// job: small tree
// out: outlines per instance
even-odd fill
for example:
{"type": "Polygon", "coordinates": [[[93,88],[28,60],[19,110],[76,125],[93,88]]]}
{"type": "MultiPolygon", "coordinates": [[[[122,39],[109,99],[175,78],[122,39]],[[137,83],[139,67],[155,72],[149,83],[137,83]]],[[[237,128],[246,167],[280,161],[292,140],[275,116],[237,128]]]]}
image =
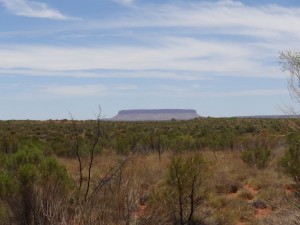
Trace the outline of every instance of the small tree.
{"type": "Polygon", "coordinates": [[[299,87],[300,81],[300,52],[284,51],[283,51],[279,53],[279,63],[283,72],[287,72],[289,73],[288,80],[288,89],[290,93],[291,97],[299,103],[300,103],[300,85],[299,87]]]}
{"type": "MultiPolygon", "coordinates": [[[[288,88],[291,96],[293,100],[300,104],[300,52],[284,51],[280,53],[279,58],[279,62],[283,71],[289,72],[288,81],[288,88]]],[[[295,135],[290,136],[288,139],[289,143],[289,147],[286,151],[282,163],[285,169],[286,173],[293,177],[296,183],[299,191],[300,189],[300,146],[299,148],[300,143],[299,139],[294,137],[295,135]]],[[[296,122],[291,125],[293,133],[297,134],[300,130],[300,126],[296,122]]],[[[296,110],[292,107],[292,114],[298,114],[296,110]]]]}
{"type": "Polygon", "coordinates": [[[203,202],[205,195],[206,191],[204,185],[204,183],[207,177],[207,165],[201,155],[194,155],[184,159],[184,158],[180,156],[175,156],[172,160],[169,166],[167,180],[167,184],[169,188],[170,193],[169,197],[174,201],[174,214],[175,224],[184,225],[191,225],[196,223],[194,216],[197,209],[203,202]]]}
{"type": "Polygon", "coordinates": [[[160,133],[156,132],[152,132],[154,133],[151,133],[150,138],[150,145],[152,152],[157,151],[159,158],[160,161],[161,159],[161,155],[163,152],[165,148],[165,142],[163,137],[160,133]]]}

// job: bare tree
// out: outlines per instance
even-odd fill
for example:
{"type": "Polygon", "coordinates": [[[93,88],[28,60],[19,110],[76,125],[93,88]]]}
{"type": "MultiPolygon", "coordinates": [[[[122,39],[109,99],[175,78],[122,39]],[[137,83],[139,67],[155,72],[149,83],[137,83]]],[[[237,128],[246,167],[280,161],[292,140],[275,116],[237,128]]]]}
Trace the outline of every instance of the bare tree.
{"type": "Polygon", "coordinates": [[[150,136],[150,145],[152,152],[157,151],[159,158],[160,161],[161,159],[161,155],[163,152],[165,148],[165,144],[163,138],[163,136],[159,133],[154,131],[150,136]]]}
{"type": "Polygon", "coordinates": [[[286,51],[281,51],[279,54],[279,63],[283,72],[287,72],[289,73],[288,80],[288,89],[290,93],[291,97],[299,103],[300,103],[300,52],[286,51]]]}
{"type": "MultiPolygon", "coordinates": [[[[289,135],[287,141],[289,145],[282,160],[282,164],[285,170],[285,172],[293,178],[297,186],[298,198],[300,194],[300,145],[299,141],[300,133],[300,124],[299,120],[294,120],[290,123],[292,131],[289,135]]],[[[289,73],[288,80],[288,87],[291,97],[300,105],[300,52],[282,51],[279,56],[279,62],[283,71],[289,73]]],[[[297,115],[299,114],[296,110],[292,108],[292,112],[297,115]]],[[[298,207],[300,208],[300,204],[298,207]]]]}
{"type": "MultiPolygon", "coordinates": [[[[137,141],[135,141],[131,147],[130,153],[119,163],[118,163],[106,174],[104,179],[102,178],[96,179],[91,176],[95,159],[95,155],[97,150],[101,149],[101,140],[104,136],[103,126],[101,126],[102,119],[101,116],[101,109],[99,106],[99,110],[94,124],[94,135],[87,146],[84,157],[82,154],[81,135],[79,131],[78,124],[71,114],[72,124],[72,133],[74,141],[74,146],[73,146],[78,163],[79,180],[76,182],[77,188],[77,203],[79,208],[78,219],[79,224],[95,224],[95,219],[100,224],[104,223],[103,222],[100,215],[96,215],[100,212],[96,212],[99,208],[99,197],[104,191],[104,187],[109,184],[113,184],[110,182],[121,172],[123,167],[125,167],[126,163],[130,160],[137,150],[137,141]]],[[[102,209],[108,210],[107,206],[102,209]]]]}
{"type": "Polygon", "coordinates": [[[78,188],[78,192],[80,192],[82,187],[83,179],[83,168],[82,159],[80,155],[80,149],[79,138],[79,134],[76,122],[73,117],[71,113],[70,114],[70,115],[72,123],[72,128],[71,133],[73,134],[75,141],[74,139],[74,144],[75,154],[78,161],[79,171],[79,177],[78,188]]]}

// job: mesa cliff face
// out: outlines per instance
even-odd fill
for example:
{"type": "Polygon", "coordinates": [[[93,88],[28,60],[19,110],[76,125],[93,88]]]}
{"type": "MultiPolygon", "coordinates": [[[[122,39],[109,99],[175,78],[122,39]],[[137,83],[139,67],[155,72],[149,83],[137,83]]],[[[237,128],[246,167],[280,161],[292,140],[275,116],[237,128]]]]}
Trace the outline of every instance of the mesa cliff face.
{"type": "Polygon", "coordinates": [[[199,116],[196,111],[197,110],[187,109],[137,109],[133,110],[122,110],[118,112],[117,116],[116,116],[110,119],[116,121],[154,121],[173,120],[171,119],[180,120],[186,120],[193,119],[199,117],[199,116]]]}

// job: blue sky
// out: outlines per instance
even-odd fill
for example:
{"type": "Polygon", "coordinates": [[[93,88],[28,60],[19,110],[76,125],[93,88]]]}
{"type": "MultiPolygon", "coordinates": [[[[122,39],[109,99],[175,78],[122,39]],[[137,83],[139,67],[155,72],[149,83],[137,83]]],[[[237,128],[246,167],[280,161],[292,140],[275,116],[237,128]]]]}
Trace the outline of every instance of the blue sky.
{"type": "Polygon", "coordinates": [[[97,111],[98,105],[101,105],[103,117],[110,118],[122,109],[185,108],[196,109],[201,116],[225,116],[283,114],[281,107],[292,104],[287,88],[286,74],[282,73],[278,64],[278,52],[284,50],[299,50],[300,30],[300,2],[295,0],[276,1],[266,0],[235,0],[212,1],[190,0],[77,0],[70,1],[52,0],[0,0],[0,119],[58,119],[69,118],[70,111],[76,119],[91,119],[97,111]]]}

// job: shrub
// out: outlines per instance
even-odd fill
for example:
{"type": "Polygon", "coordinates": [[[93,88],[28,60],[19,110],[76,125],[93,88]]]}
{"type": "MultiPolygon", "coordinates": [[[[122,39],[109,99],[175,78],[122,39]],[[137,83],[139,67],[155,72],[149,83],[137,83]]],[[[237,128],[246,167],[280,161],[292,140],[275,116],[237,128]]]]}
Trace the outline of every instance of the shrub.
{"type": "Polygon", "coordinates": [[[270,161],[272,157],[272,152],[270,149],[264,148],[263,148],[256,147],[245,150],[242,154],[241,157],[244,162],[250,166],[253,166],[259,169],[262,169],[266,167],[270,161]]]}
{"type": "Polygon", "coordinates": [[[285,152],[283,159],[282,157],[281,163],[283,167],[285,172],[293,178],[297,186],[297,189],[299,193],[300,191],[300,143],[295,135],[293,135],[288,138],[289,146],[289,147],[285,152]]]}
{"type": "Polygon", "coordinates": [[[68,206],[68,193],[72,188],[66,169],[53,158],[45,157],[40,149],[36,146],[30,143],[28,143],[12,154],[6,155],[6,160],[3,160],[0,170],[0,202],[2,206],[0,210],[7,213],[2,213],[0,220],[6,221],[10,221],[10,224],[58,224],[64,220],[67,219],[66,210],[68,206]]]}
{"type": "Polygon", "coordinates": [[[205,161],[202,156],[198,155],[194,155],[185,159],[180,156],[175,156],[172,160],[168,168],[167,185],[169,189],[169,197],[174,206],[173,210],[174,212],[174,219],[175,224],[186,225],[196,224],[196,219],[193,217],[197,209],[203,202],[206,193],[206,189],[204,183],[207,177],[207,165],[205,161]]]}

